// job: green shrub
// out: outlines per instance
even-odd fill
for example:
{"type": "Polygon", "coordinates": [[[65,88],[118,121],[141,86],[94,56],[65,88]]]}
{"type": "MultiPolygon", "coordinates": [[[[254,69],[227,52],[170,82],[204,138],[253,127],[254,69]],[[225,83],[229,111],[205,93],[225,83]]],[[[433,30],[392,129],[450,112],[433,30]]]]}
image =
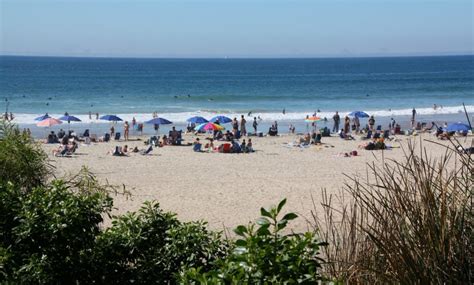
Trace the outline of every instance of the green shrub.
{"type": "Polygon", "coordinates": [[[28,135],[21,133],[17,126],[0,120],[0,184],[5,184],[11,182],[23,189],[30,189],[36,186],[44,185],[46,181],[50,178],[52,168],[47,162],[47,156],[38,144],[33,141],[28,135]]]}
{"type": "Polygon", "coordinates": [[[256,223],[245,226],[238,226],[234,231],[239,237],[233,244],[233,250],[225,259],[219,260],[214,264],[215,269],[208,271],[203,268],[190,268],[181,274],[181,284],[197,283],[206,284],[278,284],[313,283],[322,278],[318,271],[321,266],[322,259],[318,258],[320,247],[327,244],[318,241],[312,232],[301,234],[292,233],[284,234],[283,232],[289,221],[298,217],[295,213],[288,213],[278,220],[278,216],[286,202],[285,198],[279,205],[268,210],[261,208],[261,216],[256,223]]]}
{"type": "Polygon", "coordinates": [[[18,188],[11,184],[7,186],[0,186],[2,198],[7,198],[0,209],[2,217],[14,216],[2,225],[2,254],[4,275],[6,280],[21,283],[55,283],[60,281],[64,283],[73,283],[86,277],[91,266],[90,257],[95,244],[95,240],[100,231],[99,225],[102,221],[102,214],[111,210],[112,200],[105,193],[97,192],[72,192],[63,181],[53,181],[51,185],[47,187],[42,186],[31,189],[28,194],[21,194],[18,188]]]}
{"type": "Polygon", "coordinates": [[[213,262],[225,253],[225,247],[220,238],[220,234],[209,232],[206,228],[206,224],[199,222],[183,223],[177,220],[174,214],[165,212],[160,209],[158,203],[147,202],[138,212],[132,212],[114,219],[112,226],[99,236],[94,254],[95,263],[101,263],[96,274],[101,282],[108,283],[165,284],[172,281],[183,266],[200,266],[207,268],[209,263],[213,262]]]}

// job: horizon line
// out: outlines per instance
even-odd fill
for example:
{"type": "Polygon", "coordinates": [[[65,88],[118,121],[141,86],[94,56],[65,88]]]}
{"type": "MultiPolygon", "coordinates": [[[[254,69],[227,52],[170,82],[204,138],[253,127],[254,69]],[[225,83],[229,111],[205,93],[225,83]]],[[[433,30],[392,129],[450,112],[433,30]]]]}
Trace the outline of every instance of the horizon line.
{"type": "Polygon", "coordinates": [[[201,56],[188,57],[184,56],[132,56],[134,55],[126,56],[116,56],[112,55],[108,56],[102,55],[36,55],[14,54],[0,54],[0,57],[30,57],[53,58],[65,58],[106,59],[225,59],[229,60],[236,59],[326,59],[349,58],[386,58],[409,57],[436,57],[459,56],[474,56],[474,51],[469,52],[449,53],[451,52],[441,53],[397,54],[389,54],[381,55],[383,54],[351,55],[336,55],[304,56],[268,56],[270,57],[261,56],[201,56]]]}

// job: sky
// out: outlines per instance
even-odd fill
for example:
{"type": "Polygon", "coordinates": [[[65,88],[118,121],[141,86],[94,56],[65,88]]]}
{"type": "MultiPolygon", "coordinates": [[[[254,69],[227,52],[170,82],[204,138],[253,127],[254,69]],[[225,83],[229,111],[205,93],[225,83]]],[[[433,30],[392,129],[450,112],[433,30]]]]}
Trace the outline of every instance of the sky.
{"type": "Polygon", "coordinates": [[[314,0],[310,1],[286,0],[202,0],[147,1],[139,0],[0,0],[1,17],[0,24],[0,55],[82,56],[103,57],[178,57],[182,58],[221,57],[337,57],[423,55],[473,54],[474,22],[473,0],[371,0],[367,1],[349,0],[314,0]]]}

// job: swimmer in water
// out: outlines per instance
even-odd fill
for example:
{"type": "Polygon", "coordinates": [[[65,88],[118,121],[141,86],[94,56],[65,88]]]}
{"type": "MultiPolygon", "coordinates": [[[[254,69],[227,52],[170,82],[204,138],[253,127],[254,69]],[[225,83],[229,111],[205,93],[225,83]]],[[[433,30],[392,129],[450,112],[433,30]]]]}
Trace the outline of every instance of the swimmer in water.
{"type": "Polygon", "coordinates": [[[252,111],[249,111],[247,115],[248,116],[250,117],[252,113],[252,111]]]}
{"type": "Polygon", "coordinates": [[[285,116],[286,113],[286,111],[285,107],[282,111],[282,112],[285,116]]]}

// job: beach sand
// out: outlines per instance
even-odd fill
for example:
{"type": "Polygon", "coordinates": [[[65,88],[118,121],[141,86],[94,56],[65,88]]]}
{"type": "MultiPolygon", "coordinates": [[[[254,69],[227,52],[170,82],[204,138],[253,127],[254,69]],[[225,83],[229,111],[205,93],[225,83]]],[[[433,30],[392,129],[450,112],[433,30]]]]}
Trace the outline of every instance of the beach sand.
{"type": "MultiPolygon", "coordinates": [[[[358,145],[365,142],[359,139],[352,141],[346,141],[337,137],[323,138],[323,145],[304,148],[289,147],[284,144],[297,140],[297,135],[284,135],[277,137],[252,138],[255,152],[248,154],[195,153],[190,146],[167,146],[155,149],[151,155],[132,154],[128,157],[114,157],[107,153],[117,145],[137,146],[141,149],[145,148],[143,141],[138,141],[99,143],[88,146],[81,145],[77,152],[72,158],[52,156],[51,151],[56,145],[44,145],[58,176],[76,173],[85,165],[101,180],[116,185],[125,185],[132,194],[129,198],[119,195],[114,197],[114,215],[137,210],[146,200],[157,200],[163,209],[177,213],[179,218],[185,221],[194,220],[207,220],[210,228],[216,230],[231,229],[240,224],[245,224],[258,218],[260,207],[268,207],[276,204],[283,198],[289,199],[284,211],[295,211],[301,217],[290,224],[290,228],[296,231],[305,231],[308,227],[306,219],[311,219],[311,213],[314,209],[313,202],[319,207],[321,200],[321,189],[325,188],[330,193],[338,194],[348,180],[345,175],[367,177],[367,163],[374,163],[381,166],[387,159],[403,159],[403,150],[410,140],[419,145],[422,140],[430,139],[438,141],[433,135],[424,134],[416,137],[399,136],[394,140],[386,143],[396,148],[384,151],[369,151],[358,149],[358,145]],[[359,155],[355,157],[341,157],[339,154],[357,150],[359,155]]],[[[435,157],[444,153],[444,148],[433,143],[423,142],[430,156],[435,157]]],[[[472,137],[461,139],[465,145],[470,146],[472,137]]],[[[186,142],[193,142],[194,135],[185,135],[186,142]]],[[[200,135],[202,142],[205,136],[200,135]]]]}

